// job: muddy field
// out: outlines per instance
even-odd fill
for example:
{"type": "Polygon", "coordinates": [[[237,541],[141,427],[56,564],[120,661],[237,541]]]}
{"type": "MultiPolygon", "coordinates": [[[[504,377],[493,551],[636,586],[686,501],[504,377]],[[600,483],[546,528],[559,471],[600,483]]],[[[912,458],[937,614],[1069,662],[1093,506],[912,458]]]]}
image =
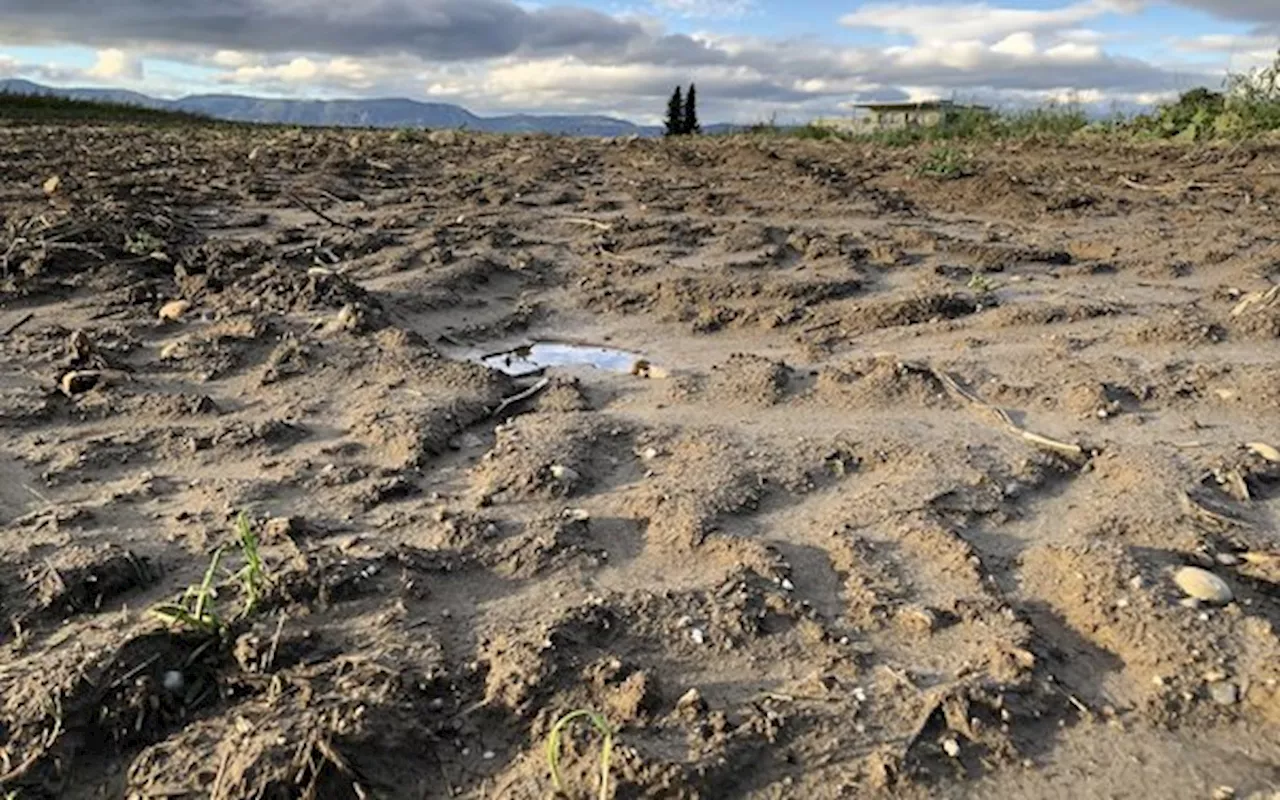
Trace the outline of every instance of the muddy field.
{"type": "MultiPolygon", "coordinates": [[[[27,798],[547,798],[553,791],[544,745],[558,718],[578,709],[600,712],[615,730],[606,796],[621,798],[1052,797],[1265,798],[1280,787],[1280,247],[1280,151],[1245,146],[1200,150],[1006,144],[978,148],[964,178],[924,175],[930,152],[777,140],[591,141],[409,133],[14,128],[0,132],[0,797],[27,798]],[[255,571],[236,525],[243,511],[264,563],[255,571]]],[[[600,736],[579,725],[565,737],[562,770],[567,797],[599,797],[600,736]]]]}

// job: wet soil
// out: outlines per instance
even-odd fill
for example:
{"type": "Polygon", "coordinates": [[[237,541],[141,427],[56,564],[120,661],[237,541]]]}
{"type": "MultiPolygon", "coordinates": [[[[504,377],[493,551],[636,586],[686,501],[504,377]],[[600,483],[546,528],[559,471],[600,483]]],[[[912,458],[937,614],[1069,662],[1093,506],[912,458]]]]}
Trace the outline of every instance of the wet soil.
{"type": "MultiPolygon", "coordinates": [[[[1184,148],[1006,144],[975,151],[975,174],[956,181],[918,177],[926,151],[745,138],[672,142],[261,129],[170,130],[0,128],[0,789],[22,797],[544,798],[553,792],[543,746],[557,718],[580,708],[602,713],[616,732],[608,795],[620,798],[1265,797],[1280,788],[1280,452],[1279,153],[1268,147],[1184,148]],[[215,630],[150,614],[201,581],[219,549],[215,630]],[[234,521],[243,511],[260,540],[267,582],[249,604],[234,521]],[[1229,602],[1189,599],[1171,576],[1185,565],[1211,570],[1229,590],[1229,602]],[[548,358],[542,341],[608,348],[548,358]]],[[[596,797],[598,738],[577,727],[564,744],[567,796],[596,797]]]]}

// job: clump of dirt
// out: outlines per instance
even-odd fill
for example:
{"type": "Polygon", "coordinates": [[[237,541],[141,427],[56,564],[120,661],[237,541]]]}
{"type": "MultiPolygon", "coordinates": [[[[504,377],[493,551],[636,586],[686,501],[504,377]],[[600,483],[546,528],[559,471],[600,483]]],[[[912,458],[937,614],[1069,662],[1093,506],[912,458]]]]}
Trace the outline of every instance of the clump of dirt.
{"type": "Polygon", "coordinates": [[[816,403],[835,405],[848,408],[875,407],[889,408],[898,407],[905,403],[921,407],[955,408],[956,404],[946,389],[932,372],[892,358],[871,358],[825,367],[819,371],[810,396],[816,403]]]}

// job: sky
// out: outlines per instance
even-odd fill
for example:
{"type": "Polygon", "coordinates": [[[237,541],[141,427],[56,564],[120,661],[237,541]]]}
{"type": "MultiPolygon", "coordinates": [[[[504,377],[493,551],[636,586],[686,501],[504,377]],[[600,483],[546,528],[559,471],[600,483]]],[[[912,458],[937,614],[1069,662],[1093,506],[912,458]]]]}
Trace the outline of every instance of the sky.
{"type": "Polygon", "coordinates": [[[1268,65],[1280,47],[1280,0],[1029,0],[896,2],[841,0],[317,0],[0,0],[0,77],[20,77],[52,85],[123,87],[162,97],[214,92],[280,97],[399,97],[455,103],[478,113],[599,113],[656,123],[674,86],[696,82],[703,122],[797,121],[849,113],[856,102],[942,98],[1010,107],[1072,101],[1100,111],[1153,104],[1194,86],[1220,87],[1225,73],[1268,65]]]}

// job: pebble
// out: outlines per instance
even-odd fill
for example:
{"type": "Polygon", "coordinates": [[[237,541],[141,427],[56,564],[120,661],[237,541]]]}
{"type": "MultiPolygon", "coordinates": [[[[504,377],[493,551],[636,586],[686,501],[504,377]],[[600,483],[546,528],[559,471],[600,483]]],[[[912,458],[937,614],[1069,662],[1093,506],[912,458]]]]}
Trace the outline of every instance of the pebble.
{"type": "Polygon", "coordinates": [[[791,580],[787,578],[783,578],[780,582],[781,588],[789,592],[795,590],[795,585],[791,580]]]}
{"type": "Polygon", "coordinates": [[[168,322],[177,322],[192,306],[192,302],[185,300],[173,300],[162,305],[158,313],[159,319],[168,322]]]}
{"type": "Polygon", "coordinates": [[[701,645],[705,643],[705,633],[699,628],[693,628],[690,632],[690,637],[693,642],[698,645],[701,645]]]}
{"type": "Polygon", "coordinates": [[[1239,700],[1239,689],[1234,683],[1224,682],[1214,683],[1209,686],[1209,693],[1214,702],[1223,706],[1228,706],[1235,705],[1239,700]]]}
{"type": "Polygon", "coordinates": [[[658,450],[652,446],[644,450],[640,455],[643,460],[650,461],[658,458],[659,454],[658,450]]]}
{"type": "Polygon", "coordinates": [[[957,758],[960,754],[960,747],[956,739],[948,737],[941,742],[942,748],[947,755],[952,758],[957,758]]]}
{"type": "Polygon", "coordinates": [[[171,694],[176,694],[181,692],[185,685],[185,680],[182,672],[175,670],[169,670],[164,673],[162,680],[163,688],[171,694]]]}
{"type": "Polygon", "coordinates": [[[702,713],[706,708],[706,704],[697,688],[691,688],[680,697],[676,704],[676,710],[684,712],[702,713]]]}
{"type": "Polygon", "coordinates": [[[550,474],[558,481],[568,484],[572,484],[578,482],[581,476],[577,471],[567,466],[557,464],[550,467],[550,474]]]}
{"type": "Polygon", "coordinates": [[[1213,573],[1197,567],[1183,567],[1174,574],[1174,581],[1181,590],[1191,597],[1204,602],[1220,604],[1226,604],[1231,602],[1233,598],[1232,591],[1225,581],[1213,573]]]}

